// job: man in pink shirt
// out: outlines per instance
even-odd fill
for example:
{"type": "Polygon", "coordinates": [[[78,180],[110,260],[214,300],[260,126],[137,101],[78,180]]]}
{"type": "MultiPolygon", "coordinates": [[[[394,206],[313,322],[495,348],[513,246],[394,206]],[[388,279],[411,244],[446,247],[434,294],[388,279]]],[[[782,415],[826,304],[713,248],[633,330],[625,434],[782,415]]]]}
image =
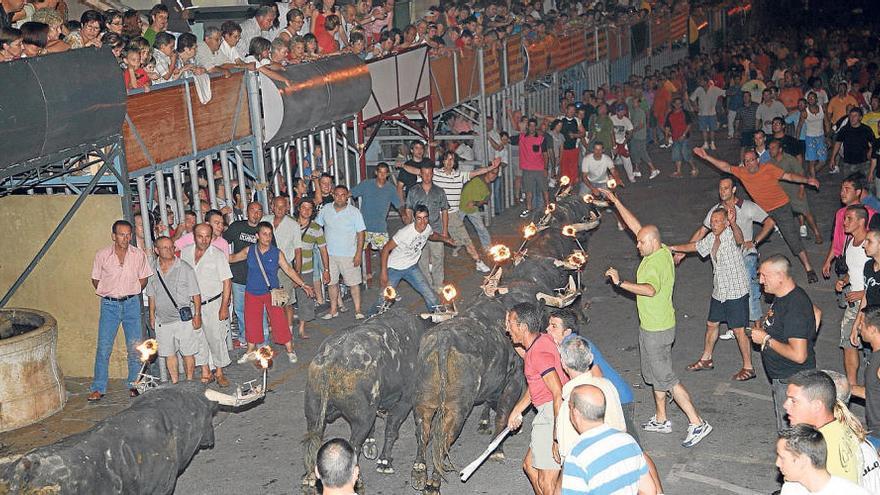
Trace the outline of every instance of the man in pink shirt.
{"type": "Polygon", "coordinates": [[[824,278],[830,279],[833,259],[843,253],[846,237],[843,225],[844,217],[848,206],[862,204],[868,212],[868,230],[879,227],[874,219],[876,211],[872,206],[877,200],[868,193],[865,186],[865,177],[860,173],[856,173],[845,178],[841,184],[840,191],[840,200],[843,206],[836,211],[831,246],[826,256],[822,271],[824,278]]]}
{"type": "MultiPolygon", "coordinates": [[[[211,245],[217,248],[228,258],[230,251],[230,247],[228,242],[222,236],[225,229],[225,221],[222,213],[218,210],[212,209],[207,212],[205,216],[205,223],[208,223],[212,228],[213,239],[211,245]]],[[[194,233],[190,232],[183,235],[175,241],[174,245],[178,255],[185,247],[195,244],[194,233]]]]}
{"type": "Polygon", "coordinates": [[[126,341],[128,364],[128,380],[131,397],[138,395],[133,383],[137,378],[141,365],[135,348],[142,338],[141,310],[142,302],[140,294],[152,273],[144,251],[131,244],[133,226],[129,221],[119,220],[113,224],[111,237],[113,244],[98,251],[95,256],[91,277],[91,281],[101,299],[99,325],[93,379],[88,400],[94,402],[99,400],[105,395],[108,379],[109,359],[120,323],[122,324],[126,341]]]}
{"type": "Polygon", "coordinates": [[[523,467],[536,494],[541,495],[554,495],[561,468],[561,461],[556,440],[556,422],[562,402],[562,388],[568,379],[562,368],[561,359],[556,344],[550,336],[539,331],[544,327],[540,308],[530,303],[519,303],[509,310],[506,316],[507,331],[518,351],[524,358],[524,372],[527,383],[527,390],[510,412],[508,427],[512,430],[520,429],[523,419],[523,414],[532,404],[538,412],[533,420],[530,447],[524,458],[523,467]]]}

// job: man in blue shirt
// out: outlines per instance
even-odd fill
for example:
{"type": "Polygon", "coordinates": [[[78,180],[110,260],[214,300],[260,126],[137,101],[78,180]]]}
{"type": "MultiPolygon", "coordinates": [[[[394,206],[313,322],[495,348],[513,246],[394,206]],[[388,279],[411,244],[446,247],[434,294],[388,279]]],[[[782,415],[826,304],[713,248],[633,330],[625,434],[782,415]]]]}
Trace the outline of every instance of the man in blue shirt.
{"type": "Polygon", "coordinates": [[[349,190],[345,185],[337,185],[333,191],[333,203],[321,209],[315,221],[324,228],[329,258],[330,283],[329,288],[330,310],[322,319],[328,320],[337,317],[340,300],[339,293],[339,282],[340,276],[351,292],[355,311],[355,319],[362,319],[360,291],[362,255],[366,229],[360,209],[348,204],[349,190]]]}
{"type": "MultiPolygon", "coordinates": [[[[382,162],[377,165],[374,179],[365,180],[355,186],[351,191],[351,197],[356,198],[361,198],[360,205],[366,229],[365,240],[365,246],[380,252],[389,239],[386,216],[390,205],[399,210],[401,203],[396,187],[388,181],[390,170],[388,163],[382,162]]],[[[368,279],[371,278],[371,274],[367,273],[368,279]]]]}

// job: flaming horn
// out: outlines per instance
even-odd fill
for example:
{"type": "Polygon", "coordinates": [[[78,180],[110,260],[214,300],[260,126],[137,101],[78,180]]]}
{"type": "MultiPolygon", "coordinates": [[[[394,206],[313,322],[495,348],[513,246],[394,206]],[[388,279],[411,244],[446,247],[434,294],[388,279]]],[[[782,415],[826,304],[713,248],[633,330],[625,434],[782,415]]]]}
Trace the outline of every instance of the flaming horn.
{"type": "Polygon", "coordinates": [[[510,249],[506,245],[498,244],[490,248],[488,252],[494,262],[494,264],[490,272],[485,278],[481,288],[487,297],[493,297],[497,291],[503,294],[507,294],[507,289],[497,287],[503,271],[499,265],[511,257],[510,249]]]}
{"type": "Polygon", "coordinates": [[[394,287],[390,286],[386,286],[382,293],[383,300],[381,304],[378,309],[377,314],[381,314],[388,310],[395,302],[397,297],[397,293],[394,287]]]}
{"type": "Polygon", "coordinates": [[[538,230],[537,225],[533,222],[525,226],[523,230],[523,240],[516,253],[522,252],[529,240],[537,234],[538,230]]]}
{"type": "Polygon", "coordinates": [[[267,376],[269,367],[271,367],[273,363],[274,352],[270,345],[265,345],[256,350],[256,358],[254,361],[254,365],[263,372],[262,377],[262,390],[266,392],[267,386],[267,376]]]}
{"type": "Polygon", "coordinates": [[[158,343],[156,339],[152,338],[144,341],[135,348],[140,353],[139,360],[143,363],[136,380],[133,384],[140,394],[150,389],[158,387],[159,381],[157,378],[147,373],[147,369],[151,361],[158,351],[158,343]]]}
{"type": "Polygon", "coordinates": [[[440,294],[445,303],[437,306],[434,312],[430,313],[421,313],[420,317],[424,319],[430,319],[435,323],[439,323],[447,320],[457,315],[457,311],[454,300],[457,296],[457,290],[453,285],[449,284],[441,288],[440,294]]]}
{"type": "Polygon", "coordinates": [[[554,195],[557,200],[562,197],[563,197],[569,193],[571,187],[570,184],[570,178],[564,174],[559,181],[559,187],[554,195]]]}
{"type": "Polygon", "coordinates": [[[580,242],[577,236],[579,231],[575,224],[570,224],[562,227],[561,232],[564,236],[573,238],[577,244],[581,251],[586,251],[580,242]]]}
{"type": "Polygon", "coordinates": [[[599,199],[594,198],[593,194],[585,194],[582,199],[585,203],[593,205],[600,208],[607,208],[609,205],[607,201],[599,199]]]}
{"type": "Polygon", "coordinates": [[[539,220],[538,224],[539,230],[542,230],[548,226],[550,222],[552,217],[552,213],[556,210],[556,203],[549,203],[545,208],[543,217],[539,220]]]}

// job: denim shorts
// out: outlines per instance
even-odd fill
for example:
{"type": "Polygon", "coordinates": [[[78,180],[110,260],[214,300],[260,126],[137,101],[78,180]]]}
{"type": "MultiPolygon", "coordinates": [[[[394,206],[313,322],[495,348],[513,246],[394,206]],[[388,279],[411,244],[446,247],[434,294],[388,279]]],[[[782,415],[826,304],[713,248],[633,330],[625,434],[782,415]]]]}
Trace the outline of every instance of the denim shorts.
{"type": "Polygon", "coordinates": [[[688,162],[688,163],[692,161],[692,153],[687,138],[679,141],[674,141],[672,145],[672,158],[673,162],[688,162]]]}

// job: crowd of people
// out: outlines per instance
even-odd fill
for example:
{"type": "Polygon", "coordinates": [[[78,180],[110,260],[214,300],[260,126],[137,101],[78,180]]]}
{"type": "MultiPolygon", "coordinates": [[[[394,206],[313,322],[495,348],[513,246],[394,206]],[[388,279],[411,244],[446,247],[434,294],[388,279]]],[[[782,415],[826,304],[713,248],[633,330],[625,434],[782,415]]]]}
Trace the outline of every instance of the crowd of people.
{"type": "MultiPolygon", "coordinates": [[[[743,363],[733,381],[756,379],[755,347],[768,379],[777,422],[777,465],[786,480],[781,493],[880,493],[877,428],[880,423],[880,304],[880,200],[870,193],[879,189],[880,56],[872,37],[823,29],[799,36],[783,30],[776,37],[732,43],[663,68],[649,67],[622,83],[563,94],[557,116],[518,110],[508,101],[508,115],[487,118],[485,130],[458,116],[443,124],[463,139],[446,144],[414,142],[395,163],[379,163],[372,176],[350,189],[321,168],[321,147],[305,157],[304,174],[271,195],[268,212],[232,179],[232,197],[227,199],[220,168],[198,175],[198,197],[163,198],[164,213],[142,201],[132,224],[121,220],[112,226],[113,244],[97,253],[91,279],[102,302],[91,401],[99,401],[106,391],[110,348],[121,323],[129,349],[129,383],[140,369],[133,347],[141,338],[141,292],[145,296],[169,380],[194,379],[228,385],[222,369],[231,364],[231,350],[243,348],[240,364],[256,358],[256,348],[271,339],[295,362],[294,336],[308,339],[307,324],[319,316],[330,321],[351,307],[357,320],[379,311],[383,301],[364,302],[360,289],[366,277],[387,288],[405,280],[421,295],[429,311],[440,307],[447,246],[464,250],[478,272],[488,272],[485,255],[492,242],[481,213],[500,174],[511,173],[523,219],[544,210],[552,186],[566,179],[609,201],[621,229],[633,232],[642,260],[633,278],[613,268],[605,273],[615,288],[636,298],[642,376],[652,388],[655,412],[641,424],[634,417],[633,392],[565,310],[544,317],[535,304],[512,308],[506,322],[513,344],[522,350],[528,390],[506,422],[515,430],[532,405],[538,412],[523,467],[536,493],[592,493],[611,481],[641,493],[663,493],[660,478],[638,432],[672,433],[666,401],[676,402],[689,420],[682,446],[692,448],[714,431],[676,375],[671,352],[676,324],[672,293],[676,267],[690,252],[711,260],[714,272],[702,354],[685,369],[690,372],[713,371],[716,340],[735,340],[743,363]],[[665,171],[678,180],[708,167],[719,169],[718,198],[688,241],[666,245],[658,227],[641,223],[623,202],[629,184],[654,180],[665,171]],[[839,338],[844,374],[817,370],[816,335],[824,316],[792,274],[795,257],[811,285],[834,276],[840,309],[839,338]],[[828,180],[840,179],[840,201],[826,257],[814,266],[802,239],[825,242],[809,200],[823,173],[828,180]],[[759,246],[777,231],[793,256],[760,256],[759,246]],[[848,408],[850,394],[865,400],[865,426],[848,408]],[[392,234],[386,218],[389,209],[396,209],[405,226],[392,234]],[[672,151],[668,164],[651,159],[649,145],[672,151]],[[715,156],[726,138],[738,152],[725,159],[715,156]],[[373,251],[379,258],[373,274],[363,266],[373,251]],[[762,293],[773,297],[769,308],[762,306],[762,293]],[[479,163],[466,171],[460,161],[479,163]]],[[[63,0],[20,4],[3,0],[0,21],[0,61],[92,46],[112,46],[129,90],[213,71],[247,68],[284,82],[281,67],[347,51],[368,59],[424,43],[437,53],[500,42],[516,33],[532,39],[571,28],[636,19],[672,6],[647,1],[644,9],[608,9],[576,3],[443,3],[400,31],[393,27],[394,0],[345,4],[299,0],[259,5],[251,19],[206,27],[202,41],[189,32],[187,3],[154,6],[145,23],[137,12],[86,11],[78,21],[68,22],[63,0]]],[[[357,477],[356,458],[344,441],[331,441],[319,455],[318,475],[343,488],[357,477]],[[326,465],[321,455],[345,458],[326,465]]],[[[838,326],[825,314],[824,327],[838,326]]]]}

